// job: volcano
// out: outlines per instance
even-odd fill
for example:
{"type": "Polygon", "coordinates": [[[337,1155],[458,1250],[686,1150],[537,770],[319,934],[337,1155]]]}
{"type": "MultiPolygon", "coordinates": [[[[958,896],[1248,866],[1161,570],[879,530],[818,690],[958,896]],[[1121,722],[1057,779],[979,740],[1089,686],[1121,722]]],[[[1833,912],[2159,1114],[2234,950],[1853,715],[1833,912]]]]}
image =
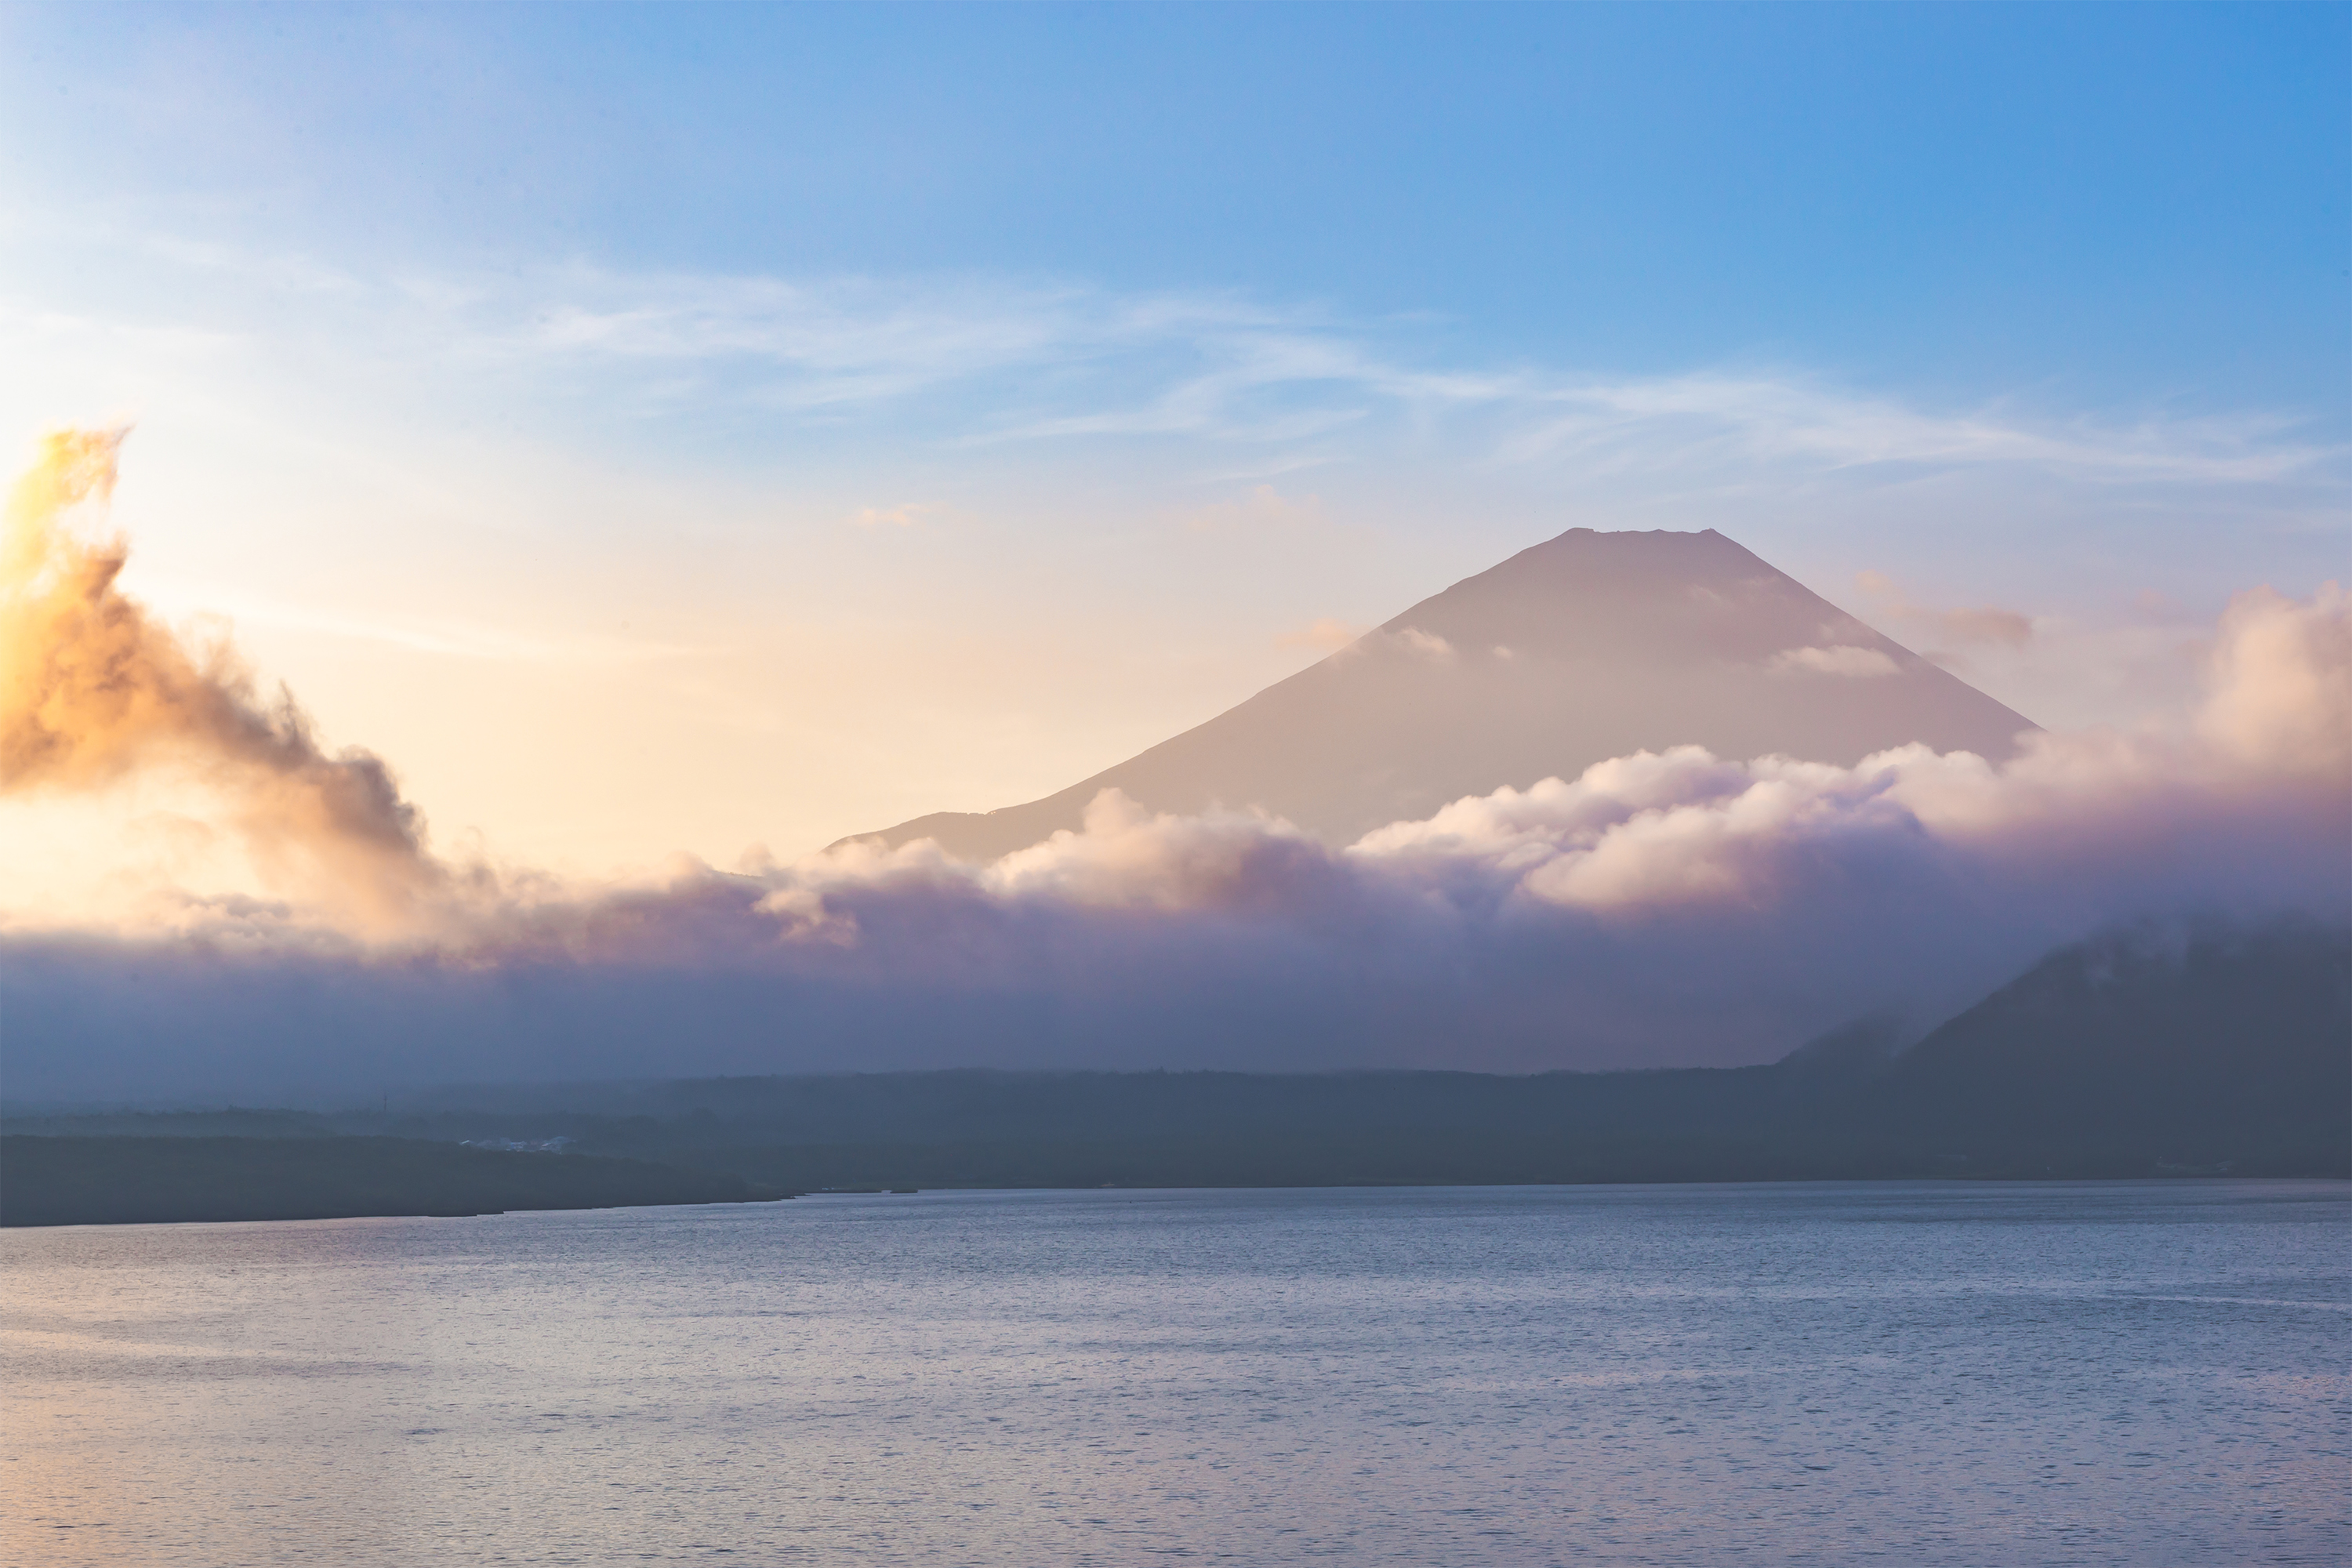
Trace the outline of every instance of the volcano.
{"type": "Polygon", "coordinates": [[[1416,605],[1348,647],[1202,724],[1045,798],[986,813],[936,813],[862,837],[894,846],[929,837],[957,857],[988,860],[1080,826],[1088,803],[1113,787],[1152,810],[1191,815],[1218,808],[1260,808],[1337,845],[1395,821],[1420,818],[1463,796],[1578,773],[1608,758],[1694,742],[1732,760],[1772,754],[1849,765],[1874,752],[1914,742],[2005,760],[2033,723],[1824,600],[1717,531],[1602,532],[1580,527],[1527,550],[1416,605]]]}

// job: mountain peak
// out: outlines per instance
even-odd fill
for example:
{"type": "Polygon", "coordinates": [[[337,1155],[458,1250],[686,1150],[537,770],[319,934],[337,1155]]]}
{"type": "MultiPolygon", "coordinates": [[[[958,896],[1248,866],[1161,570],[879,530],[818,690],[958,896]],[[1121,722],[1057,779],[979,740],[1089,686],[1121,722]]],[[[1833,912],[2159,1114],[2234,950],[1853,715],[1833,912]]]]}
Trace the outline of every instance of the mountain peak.
{"type": "Polygon", "coordinates": [[[1209,721],[1049,797],[985,814],[944,813],[915,819],[875,836],[893,845],[929,837],[960,857],[991,858],[1080,825],[1087,804],[1114,786],[1154,811],[1260,807],[1338,844],[1468,795],[1578,773],[1607,758],[1693,742],[1736,760],[1777,753],[1847,765],[1872,752],[1915,742],[2004,759],[2032,723],[1827,602],[1718,531],[1601,531],[1580,526],[1536,545],[1412,606],[1343,649],[1209,721]]]}

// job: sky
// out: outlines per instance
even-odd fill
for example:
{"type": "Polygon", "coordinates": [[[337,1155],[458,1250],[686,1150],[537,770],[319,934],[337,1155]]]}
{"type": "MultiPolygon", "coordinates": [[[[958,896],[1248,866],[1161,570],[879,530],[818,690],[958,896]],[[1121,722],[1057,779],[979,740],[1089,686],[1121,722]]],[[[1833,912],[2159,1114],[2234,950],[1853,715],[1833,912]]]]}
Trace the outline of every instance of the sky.
{"type": "MultiPolygon", "coordinates": [[[[845,834],[1043,795],[1212,716],[1447,584],[1570,527],[1716,529],[2054,731],[2144,724],[2203,701],[2231,596],[2263,588],[2309,605],[2345,573],[2352,361],[2352,15],[2326,6],[16,6],[0,16],[0,431],[30,465],[45,430],[131,426],[108,520],[131,543],[121,587],[197,644],[232,642],[264,695],[286,683],[325,757],[360,744],[383,758],[438,855],[601,883],[792,861],[845,834]]],[[[179,868],[192,807],[151,780],[0,800],[13,928],[34,929],[131,864],[179,868]]]]}

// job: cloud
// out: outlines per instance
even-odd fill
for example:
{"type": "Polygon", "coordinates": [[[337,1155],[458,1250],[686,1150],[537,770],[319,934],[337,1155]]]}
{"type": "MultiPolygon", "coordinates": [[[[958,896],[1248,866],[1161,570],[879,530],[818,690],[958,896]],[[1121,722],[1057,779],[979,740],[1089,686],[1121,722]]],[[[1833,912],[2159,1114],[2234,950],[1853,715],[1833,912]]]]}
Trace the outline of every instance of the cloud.
{"type": "Polygon", "coordinates": [[[229,644],[191,649],[116,586],[128,550],[120,539],[85,537],[75,526],[111,494],[121,430],[54,433],[10,496],[0,546],[0,795],[89,793],[161,764],[186,767],[234,794],[236,825],[258,852],[347,898],[370,921],[400,921],[446,881],[446,870],[423,852],[423,822],[379,757],[355,748],[328,756],[289,694],[265,704],[229,644]]]}
{"type": "Polygon", "coordinates": [[[558,359],[769,367],[790,375],[760,383],[761,395],[782,405],[807,410],[908,395],[947,383],[1083,352],[1089,343],[1133,331],[1075,290],[994,284],[838,279],[807,282],[761,276],[626,275],[574,266],[533,279],[535,300],[488,286],[450,291],[465,302],[477,340],[504,353],[558,359]]]}
{"type": "Polygon", "coordinates": [[[1315,620],[1304,627],[1281,634],[1275,639],[1276,647],[1311,649],[1329,653],[1349,647],[1362,634],[1363,628],[1334,618],[1323,617],[1315,620]]]}
{"type": "Polygon", "coordinates": [[[1185,517],[1186,528],[1202,532],[1255,531],[1288,525],[1319,522],[1325,521],[1324,504],[1318,496],[1292,497],[1284,495],[1273,484],[1255,484],[1244,496],[1202,508],[1185,517]]]}
{"type": "Polygon", "coordinates": [[[692,645],[610,637],[541,637],[522,634],[506,626],[439,618],[389,619],[337,611],[187,582],[160,581],[151,575],[144,584],[148,599],[167,608],[175,604],[205,605],[190,619],[221,626],[261,626],[446,658],[504,664],[613,667],[675,660],[709,651],[692,645]]]}
{"type": "Polygon", "coordinates": [[[2082,420],[2045,425],[1999,407],[1937,413],[1823,384],[1808,378],[1701,372],[1643,380],[1539,383],[1520,389],[1520,398],[1535,412],[1509,447],[1523,459],[1578,454],[1588,461],[1641,462],[1671,452],[1683,460],[1710,451],[1750,465],[1794,465],[1822,471],[1885,467],[1944,470],[1977,467],[2027,467],[2114,481],[2156,479],[2221,483],[2273,483],[2341,458],[2339,451],[2289,439],[2290,421],[2265,416],[2144,422],[2128,427],[2104,427],[2082,420]]]}
{"type": "Polygon", "coordinates": [[[1936,624],[1948,640],[1962,644],[1995,644],[2014,648],[2022,647],[2031,641],[2035,632],[2032,619],[2024,615],[1990,606],[1946,610],[1937,616],[1936,624]]]}
{"type": "Polygon", "coordinates": [[[2267,485],[2341,462],[2341,450],[2294,438],[2294,420],[2266,415],[2132,421],[2044,420],[2000,405],[1933,411],[1797,375],[1705,370],[1654,377],[1598,378],[1543,368],[1431,363],[1394,330],[1229,293],[1124,296],[1069,285],[1049,288],[999,280],[897,281],[677,275],[640,277],[576,268],[538,280],[551,295],[516,342],[551,355],[689,364],[763,364],[785,379],[762,384],[783,405],[813,408],[891,398],[1018,372],[1032,401],[1045,370],[1085,390],[1088,406],[1013,413],[973,436],[998,441],[1156,435],[1265,443],[1307,440],[1399,413],[1414,421],[1469,415],[1486,419],[1496,460],[1621,470],[1717,463],[1817,471],[2023,467],[2099,479],[2267,485]]]}
{"type": "Polygon", "coordinates": [[[675,276],[648,278],[574,270],[540,280],[562,302],[542,304],[515,346],[558,357],[769,369],[760,395],[786,408],[831,409],[1018,374],[1020,402],[969,438],[1003,442],[1171,436],[1264,444],[1320,440],[1354,426],[1387,428],[1385,420],[1478,419],[1493,460],[1615,472],[1727,466],[1816,471],[2028,468],[2090,479],[2252,485],[2281,483],[2342,462],[2341,450],[2294,438],[2294,420],[2269,415],[2135,421],[2127,425],[2043,420],[1998,405],[1939,412],[1791,374],[1701,371],[1648,378],[1591,378],[1557,370],[1431,363],[1394,330],[1231,294],[1118,295],[1072,286],[1047,288],[976,279],[940,283],[675,276]],[[1042,371],[1086,400],[1079,408],[1038,406],[1042,371]]]}
{"type": "MultiPolygon", "coordinates": [[[[1405,658],[1437,664],[1449,664],[1458,657],[1454,645],[1443,636],[1414,626],[1379,628],[1360,633],[1341,621],[1324,619],[1313,623],[1306,631],[1288,634],[1277,639],[1278,646],[1320,647],[1355,658],[1390,650],[1405,658]]],[[[1507,648],[1497,647],[1492,650],[1496,658],[1507,659],[1516,657],[1507,648]]]]}
{"type": "Polygon", "coordinates": [[[1249,457],[1309,443],[1318,462],[1366,456],[1442,429],[1481,463],[1710,482],[1722,473],[1916,476],[1975,469],[2025,469],[2093,482],[2274,488],[2341,473],[2343,448],[2301,437],[2296,418],[2266,412],[2204,417],[2053,416],[2003,400],[1935,408],[1789,370],[1705,367],[1655,376],[1601,376],[1570,366],[1465,360],[1412,321],[1355,319],[1318,305],[1214,290],[1120,292],[1066,279],[972,275],[887,277],[627,270],[577,262],[496,272],[383,270],[50,213],[16,220],[54,255],[142,256],[155,274],[149,298],[196,293],[201,321],[123,322],[117,312],[0,300],[0,331],[55,352],[127,331],[194,347],[332,341],[346,362],[463,375],[508,401],[524,384],[551,401],[592,384],[601,405],[711,420],[724,410],[831,430],[845,420],[885,413],[902,425],[916,404],[940,417],[927,433],[948,445],[1176,437],[1244,448],[1249,457]]]}
{"type": "Polygon", "coordinates": [[[920,503],[908,502],[890,508],[864,507],[856,514],[855,521],[860,527],[893,526],[902,528],[911,527],[924,517],[937,511],[936,507],[920,503]]]}
{"type": "Polygon", "coordinates": [[[1857,585],[1875,601],[1876,613],[1887,617],[1926,626],[1941,641],[1960,645],[1993,645],[2015,649],[2032,642],[2036,631],[2032,618],[2020,612],[1991,606],[1937,609],[1912,604],[1891,579],[1878,572],[1865,571],[1856,574],[1857,585]]]}
{"type": "Polygon", "coordinates": [[[2352,775],[2352,603],[2339,584],[2329,583],[2305,605],[2265,588],[2235,596],[2224,616],[2204,675],[2210,696],[2196,716],[2196,733],[2221,755],[2254,760],[2273,774],[2319,784],[2352,775]]]}
{"type": "Polygon", "coordinates": [[[1848,678],[1888,677],[1898,672],[1897,664],[1884,651],[1848,645],[1835,645],[1828,647],[1808,647],[1785,650],[1773,656],[1767,666],[1774,674],[1812,674],[1848,678]]]}

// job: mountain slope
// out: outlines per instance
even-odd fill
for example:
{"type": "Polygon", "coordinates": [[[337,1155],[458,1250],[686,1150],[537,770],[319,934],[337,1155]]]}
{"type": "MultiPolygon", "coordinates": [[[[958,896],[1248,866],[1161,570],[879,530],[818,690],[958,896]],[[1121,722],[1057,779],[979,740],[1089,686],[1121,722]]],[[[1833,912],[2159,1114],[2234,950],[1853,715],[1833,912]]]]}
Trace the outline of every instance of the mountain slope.
{"type": "Polygon", "coordinates": [[[2146,933],[2122,933],[2061,950],[1891,1060],[1874,1096],[1880,1115],[1920,1147],[1963,1152],[1980,1164],[2074,1163],[2124,1172],[2149,1163],[2345,1173],[2352,1132],[2352,937],[2326,924],[2288,922],[2257,930],[2206,929],[2175,943],[2146,933]]]}
{"type": "Polygon", "coordinates": [[[1345,649],[1199,726],[1048,797],[984,814],[935,813],[869,836],[895,845],[929,837],[961,857],[989,859],[1080,825],[1087,805],[1111,787],[1160,812],[1261,807],[1337,844],[1398,819],[1420,817],[1461,796],[1579,773],[1608,757],[1692,742],[1737,759],[1778,752],[1843,764],[1908,742],[2005,758],[2032,722],[1857,621],[1719,533],[1615,532],[1574,529],[1423,601],[1345,649]]]}

